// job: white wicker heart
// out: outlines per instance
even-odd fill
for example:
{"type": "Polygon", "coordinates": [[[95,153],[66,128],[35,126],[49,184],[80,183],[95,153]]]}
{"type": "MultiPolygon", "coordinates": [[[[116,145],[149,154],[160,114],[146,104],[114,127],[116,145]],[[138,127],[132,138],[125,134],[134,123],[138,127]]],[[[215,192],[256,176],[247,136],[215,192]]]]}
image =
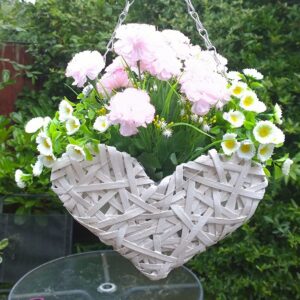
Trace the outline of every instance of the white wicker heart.
{"type": "Polygon", "coordinates": [[[96,155],[92,161],[86,161],[78,162],[65,157],[57,161],[52,170],[51,179],[54,191],[58,196],[75,219],[100,238],[102,242],[113,246],[115,250],[130,260],[144,274],[151,279],[156,280],[166,277],[172,269],[185,263],[196,254],[202,252],[238,228],[252,216],[264,194],[267,182],[261,165],[234,157],[230,158],[220,155],[214,150],[209,151],[209,156],[202,155],[194,161],[179,165],[173,174],[163,179],[159,184],[155,184],[147,175],[138,161],[126,153],[117,151],[115,148],[100,144],[100,153],[96,155]]]}

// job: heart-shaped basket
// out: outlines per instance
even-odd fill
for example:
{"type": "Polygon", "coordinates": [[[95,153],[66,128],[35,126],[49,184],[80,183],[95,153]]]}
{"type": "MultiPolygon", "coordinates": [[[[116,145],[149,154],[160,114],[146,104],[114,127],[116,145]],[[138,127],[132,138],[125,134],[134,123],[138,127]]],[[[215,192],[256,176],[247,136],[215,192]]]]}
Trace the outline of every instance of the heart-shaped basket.
{"type": "Polygon", "coordinates": [[[261,165],[250,161],[242,160],[235,156],[230,158],[219,154],[214,150],[210,150],[208,155],[202,155],[195,160],[177,166],[175,172],[157,184],[150,179],[138,161],[125,152],[119,152],[116,148],[99,144],[99,154],[95,154],[92,161],[77,162],[66,156],[58,160],[53,167],[51,177],[53,191],[57,194],[67,209],[75,219],[92,232],[105,244],[112,245],[114,249],[127,258],[145,275],[153,280],[165,278],[173,268],[180,266],[192,258],[195,254],[203,252],[208,247],[216,243],[245,223],[254,213],[265,192],[267,181],[261,165]]]}

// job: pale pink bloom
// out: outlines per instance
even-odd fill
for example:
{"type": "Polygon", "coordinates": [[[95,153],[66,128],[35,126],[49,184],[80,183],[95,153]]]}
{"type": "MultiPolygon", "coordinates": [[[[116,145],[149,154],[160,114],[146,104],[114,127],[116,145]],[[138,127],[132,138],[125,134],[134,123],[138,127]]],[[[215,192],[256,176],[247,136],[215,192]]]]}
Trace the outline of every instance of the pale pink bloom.
{"type": "Polygon", "coordinates": [[[179,31],[175,30],[163,30],[162,33],[163,36],[168,45],[172,48],[175,53],[176,57],[182,60],[186,59],[189,55],[191,46],[189,38],[179,31]]]}
{"type": "Polygon", "coordinates": [[[96,79],[98,75],[105,66],[104,60],[101,54],[97,51],[88,51],[88,50],[76,54],[68,64],[66,71],[66,77],[73,77],[74,80],[73,85],[77,85],[79,87],[83,87],[88,79],[92,80],[96,79]]]}
{"type": "Polygon", "coordinates": [[[120,131],[121,135],[125,136],[129,136],[133,135],[137,133],[140,126],[145,127],[154,120],[155,108],[150,102],[150,98],[148,94],[144,91],[133,88],[128,88],[124,91],[118,93],[111,98],[108,108],[109,112],[108,117],[109,121],[113,124],[120,124],[120,131]]]}
{"type": "Polygon", "coordinates": [[[141,67],[142,71],[148,71],[151,75],[155,76],[159,79],[164,81],[180,75],[182,66],[182,64],[176,56],[174,51],[173,51],[171,47],[170,47],[166,45],[165,46],[158,49],[157,50],[155,54],[155,60],[148,64],[141,64],[141,67]]]}
{"type": "Polygon", "coordinates": [[[206,115],[209,111],[211,107],[210,104],[204,101],[198,101],[193,103],[191,111],[195,114],[200,115],[206,115]]]}
{"type": "Polygon", "coordinates": [[[154,26],[150,25],[142,24],[126,24],[128,25],[123,25],[117,30],[116,35],[117,40],[114,45],[114,49],[117,54],[123,57],[130,66],[136,66],[136,63],[139,61],[147,64],[151,62],[155,59],[155,53],[156,49],[160,47],[163,40],[161,35],[156,31],[154,26]]]}
{"type": "Polygon", "coordinates": [[[121,57],[117,57],[106,69],[106,73],[105,73],[97,84],[97,90],[101,93],[105,95],[106,94],[111,94],[112,91],[117,89],[119,88],[132,86],[127,73],[125,70],[125,63],[122,59],[121,57]]]}

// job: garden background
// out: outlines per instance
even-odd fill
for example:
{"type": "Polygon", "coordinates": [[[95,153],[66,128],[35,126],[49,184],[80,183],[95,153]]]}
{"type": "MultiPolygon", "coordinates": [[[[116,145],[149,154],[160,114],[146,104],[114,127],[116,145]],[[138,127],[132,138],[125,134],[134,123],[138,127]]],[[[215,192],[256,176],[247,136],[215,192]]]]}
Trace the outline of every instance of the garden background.
{"type": "MultiPolygon", "coordinates": [[[[281,104],[284,112],[284,130],[286,134],[286,144],[280,151],[289,153],[294,162],[289,178],[271,180],[265,197],[252,220],[228,238],[192,260],[188,265],[200,278],[204,287],[206,299],[300,299],[300,212],[299,207],[300,191],[299,187],[300,163],[300,83],[300,29],[300,1],[258,0],[194,0],[194,5],[207,29],[213,42],[221,54],[228,58],[230,70],[239,70],[249,67],[256,68],[265,75],[269,94],[264,101],[281,104]]],[[[24,190],[19,190],[14,183],[14,171],[28,161],[35,162],[32,153],[35,149],[30,146],[30,136],[23,132],[25,122],[35,116],[51,116],[64,95],[73,95],[68,86],[71,82],[65,78],[64,73],[67,63],[74,53],[88,49],[104,51],[118,17],[124,5],[124,1],[100,0],[37,0],[35,5],[15,0],[0,0],[0,47],[9,43],[22,43],[30,57],[30,64],[25,66],[14,62],[9,62],[16,71],[18,77],[26,77],[28,83],[18,95],[14,112],[7,116],[0,116],[0,195],[7,195],[2,201],[4,212],[14,213],[16,222],[22,223],[22,216],[30,214],[57,213],[63,212],[62,206],[50,192],[50,185],[46,174],[39,178],[34,185],[24,190]],[[35,194],[44,196],[17,197],[11,195],[16,193],[35,194]]],[[[174,0],[164,0],[146,1],[137,0],[132,7],[127,22],[139,22],[155,24],[160,28],[178,29],[189,36],[193,43],[201,43],[193,22],[187,14],[184,1],[174,0]]],[[[80,240],[75,237],[72,252],[92,250],[104,247],[91,238],[80,240]]],[[[2,67],[0,78],[0,91],[15,83],[16,77],[2,67]]],[[[0,108],[7,101],[0,92],[0,108]]],[[[2,284],[0,288],[9,288],[9,284],[2,284]]],[[[0,64],[5,61],[5,57],[0,57],[0,64]]],[[[14,251],[8,247],[3,251],[14,251]]]]}

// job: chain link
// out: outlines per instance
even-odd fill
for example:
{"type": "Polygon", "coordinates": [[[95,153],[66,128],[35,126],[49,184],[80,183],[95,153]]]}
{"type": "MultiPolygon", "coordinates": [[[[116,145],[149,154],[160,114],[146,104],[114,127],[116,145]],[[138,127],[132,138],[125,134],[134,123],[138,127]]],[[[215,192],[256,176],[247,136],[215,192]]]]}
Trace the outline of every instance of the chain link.
{"type": "MultiPolygon", "coordinates": [[[[213,57],[217,65],[217,71],[225,77],[226,77],[226,73],[225,69],[220,60],[217,54],[216,48],[211,42],[207,31],[204,26],[200,20],[199,16],[194,7],[191,0],[185,0],[189,14],[194,21],[196,25],[197,30],[199,34],[204,41],[207,50],[212,51],[213,57]]],[[[116,36],[116,32],[121,25],[122,25],[126,18],[128,14],[129,10],[131,6],[136,0],[126,0],[125,6],[123,10],[119,16],[117,24],[109,41],[106,47],[106,51],[104,55],[105,62],[107,54],[113,50],[115,38],[116,36]]]]}
{"type": "Polygon", "coordinates": [[[118,20],[118,21],[112,34],[111,38],[108,43],[106,47],[106,51],[104,54],[104,60],[106,63],[106,60],[107,54],[113,50],[116,33],[118,29],[124,22],[128,14],[129,10],[131,6],[135,1],[136,0],[126,0],[125,6],[123,10],[120,14],[118,20]]]}

